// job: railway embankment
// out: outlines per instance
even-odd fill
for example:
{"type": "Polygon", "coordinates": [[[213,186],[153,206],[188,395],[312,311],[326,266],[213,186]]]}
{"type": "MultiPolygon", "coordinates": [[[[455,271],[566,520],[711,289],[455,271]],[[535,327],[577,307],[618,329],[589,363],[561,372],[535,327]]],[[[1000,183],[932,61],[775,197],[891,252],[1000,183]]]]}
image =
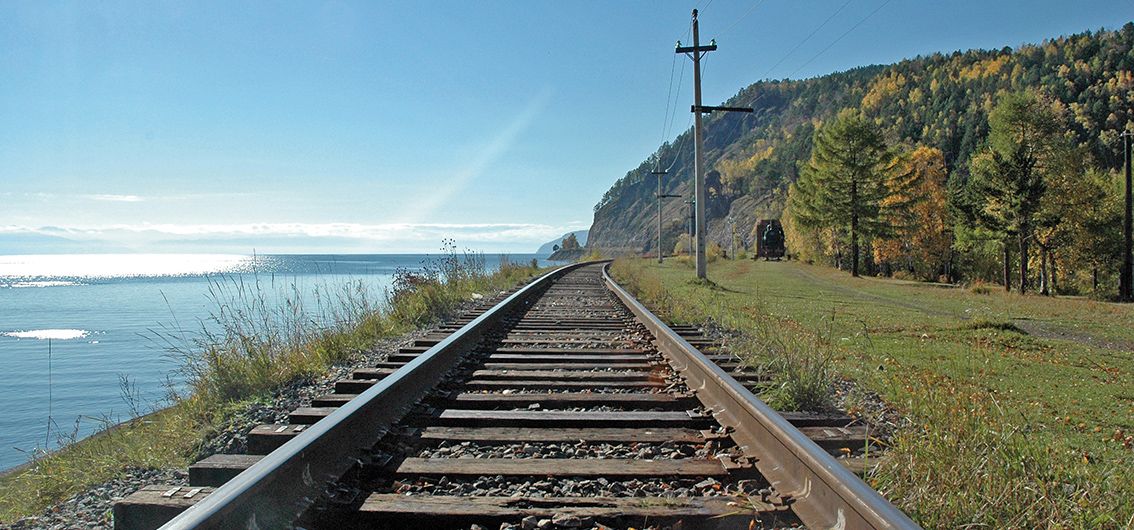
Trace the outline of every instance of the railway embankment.
{"type": "Polygon", "coordinates": [[[835,400],[853,416],[876,417],[893,428],[884,443],[886,457],[866,475],[866,481],[926,528],[978,526],[1029,528],[1129,528],[1134,522],[1134,484],[1128,471],[1134,468],[1134,399],[1134,358],[1126,347],[1134,333],[1134,311],[1123,305],[1078,298],[1051,298],[875,278],[855,278],[836,270],[792,262],[718,261],[709,271],[709,282],[692,282],[692,271],[677,259],[660,266],[650,260],[617,261],[613,273],[643,301],[675,324],[711,324],[730,336],[732,352],[773,372],[781,383],[767,387],[761,397],[781,407],[829,406],[835,400]]]}
{"type": "Polygon", "coordinates": [[[666,325],[607,275],[601,262],[559,268],[521,289],[499,295],[443,322],[411,345],[336,382],[332,392],[290,412],[285,423],[258,425],[251,431],[246,454],[214,454],[189,466],[189,485],[151,484],[115,504],[115,528],[224,528],[248,526],[324,528],[400,528],[409,523],[468,528],[650,527],[667,528],[694,526],[765,528],[846,526],[857,528],[917,528],[913,523],[836,459],[872,446],[867,430],[845,415],[829,409],[778,412],[752,396],[772,382],[757,367],[729,353],[725,343],[697,326],[666,325]]]}

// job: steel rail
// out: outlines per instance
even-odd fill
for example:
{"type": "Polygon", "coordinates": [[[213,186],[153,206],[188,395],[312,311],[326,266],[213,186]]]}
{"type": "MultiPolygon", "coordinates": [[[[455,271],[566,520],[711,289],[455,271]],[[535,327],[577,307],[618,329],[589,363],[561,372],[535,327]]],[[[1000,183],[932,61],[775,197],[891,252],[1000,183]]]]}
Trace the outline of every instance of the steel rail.
{"type": "Polygon", "coordinates": [[[254,528],[286,528],[319,498],[326,484],[339,478],[358,462],[381,437],[389,426],[397,421],[454,367],[464,351],[475,344],[489,328],[570,270],[596,262],[585,262],[560,267],[533,281],[362,393],[221,486],[203,500],[180,514],[161,527],[166,530],[254,528]]]}
{"type": "Polygon", "coordinates": [[[755,466],[781,495],[790,496],[792,510],[809,528],[856,529],[920,529],[917,524],[782,417],[675,332],[611,278],[608,265],[603,270],[603,276],[608,286],[657,338],[659,349],[671,360],[671,364],[686,380],[687,385],[712,412],[720,424],[733,429],[731,436],[746,455],[755,459],[755,466]]]}

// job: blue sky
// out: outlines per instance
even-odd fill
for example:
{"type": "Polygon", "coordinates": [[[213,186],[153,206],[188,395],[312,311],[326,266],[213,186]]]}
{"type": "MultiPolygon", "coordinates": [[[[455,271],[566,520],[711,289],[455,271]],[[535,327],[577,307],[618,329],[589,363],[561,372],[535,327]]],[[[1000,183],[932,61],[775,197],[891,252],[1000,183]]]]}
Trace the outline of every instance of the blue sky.
{"type": "Polygon", "coordinates": [[[664,127],[671,70],[678,77],[684,58],[673,58],[674,41],[686,37],[691,7],[700,4],[703,39],[716,38],[720,47],[705,63],[704,99],[716,104],[759,78],[806,77],[938,51],[1009,46],[1100,27],[1115,28],[1134,18],[1134,3],[1123,1],[930,2],[909,0],[703,0],[699,2],[204,2],[2,2],[0,11],[0,254],[50,252],[407,252],[435,250],[444,236],[479,250],[525,252],[566,231],[590,226],[591,208],[610,184],[687,126],[691,94],[687,64],[672,128],[664,127]],[[821,31],[803,39],[831,16],[821,31]]]}

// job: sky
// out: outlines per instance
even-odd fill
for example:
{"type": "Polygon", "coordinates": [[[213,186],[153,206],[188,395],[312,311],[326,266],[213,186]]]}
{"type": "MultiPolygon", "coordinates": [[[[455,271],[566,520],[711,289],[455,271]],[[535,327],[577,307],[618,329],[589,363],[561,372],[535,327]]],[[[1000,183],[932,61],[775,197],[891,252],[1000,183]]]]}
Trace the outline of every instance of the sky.
{"type": "Polygon", "coordinates": [[[0,3],[0,254],[82,252],[390,253],[436,251],[446,237],[463,247],[489,252],[532,252],[542,243],[590,225],[593,206],[611,184],[690,124],[691,64],[672,50],[677,39],[688,44],[690,10],[699,7],[702,40],[716,39],[719,48],[703,62],[704,103],[717,104],[760,78],[803,78],[940,51],[1013,46],[1086,30],[1118,27],[1134,18],[1134,2],[1116,1],[719,0],[681,1],[484,1],[440,2],[82,2],[8,1],[0,3]]]}

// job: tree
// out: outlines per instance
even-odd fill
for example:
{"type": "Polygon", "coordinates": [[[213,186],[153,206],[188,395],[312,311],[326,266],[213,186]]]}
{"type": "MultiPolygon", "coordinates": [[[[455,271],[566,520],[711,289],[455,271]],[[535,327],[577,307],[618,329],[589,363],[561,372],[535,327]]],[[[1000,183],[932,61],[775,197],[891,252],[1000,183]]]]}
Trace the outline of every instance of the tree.
{"type": "Polygon", "coordinates": [[[984,198],[976,183],[977,177],[972,177],[973,167],[988,162],[988,154],[984,153],[969,161],[966,167],[960,168],[951,174],[947,182],[948,199],[947,204],[948,215],[954,220],[953,233],[953,247],[971,278],[993,281],[998,274],[1007,292],[1011,287],[1010,269],[1010,242],[1005,232],[984,211],[984,198]]]}
{"type": "Polygon", "coordinates": [[[990,114],[989,150],[974,159],[972,166],[973,183],[984,198],[983,221],[1005,235],[1016,239],[1019,253],[1019,291],[1026,292],[1028,275],[1028,246],[1033,234],[1035,213],[1039,210],[1046,186],[1044,175],[1057,148],[1058,119],[1051,105],[1040,98],[1033,91],[1004,95],[990,114]]]}
{"type": "Polygon", "coordinates": [[[1083,204],[1090,204],[1090,207],[1081,209],[1078,213],[1081,217],[1073,221],[1072,232],[1067,239],[1068,254],[1091,271],[1091,289],[1098,290],[1098,273],[1100,269],[1115,269],[1121,264],[1124,245],[1121,231],[1115,228],[1121,226],[1124,213],[1124,198],[1123,181],[1117,173],[1110,173],[1098,170],[1089,170],[1082,180],[1082,185],[1078,193],[1083,204]]]}
{"type": "Polygon", "coordinates": [[[895,185],[896,189],[908,189],[908,192],[898,192],[883,200],[883,206],[898,203],[906,203],[910,206],[895,212],[900,222],[895,228],[894,237],[881,239],[874,243],[875,260],[881,263],[899,262],[909,273],[916,273],[926,280],[935,280],[942,271],[947,272],[950,251],[953,242],[952,223],[946,203],[948,196],[946,189],[947,172],[943,153],[938,149],[921,146],[911,152],[906,161],[906,173],[913,183],[908,186],[895,185]]]}
{"type": "Polygon", "coordinates": [[[839,113],[835,121],[818,129],[815,134],[812,154],[799,179],[789,190],[789,205],[797,222],[808,229],[843,228],[849,239],[851,272],[853,277],[859,275],[860,244],[874,237],[891,235],[900,219],[897,213],[910,204],[907,191],[912,182],[904,173],[899,157],[887,144],[879,128],[856,111],[847,109],[839,113]]]}
{"type": "Polygon", "coordinates": [[[569,233],[562,241],[561,249],[566,250],[576,250],[581,248],[576,236],[574,233],[569,233]]]}
{"type": "MultiPolygon", "coordinates": [[[[1087,170],[1089,155],[1084,148],[1060,150],[1049,165],[1045,180],[1046,191],[1035,216],[1034,240],[1040,251],[1039,259],[1040,273],[1040,293],[1045,295],[1054,294],[1057,284],[1056,254],[1062,249],[1071,245],[1078,238],[1092,239],[1099,236],[1083,232],[1082,227],[1086,226],[1092,218],[1098,219],[1108,199],[1108,183],[1105,174],[1087,170]]],[[[1118,230],[1112,230],[1121,223],[1120,219],[1108,229],[1101,230],[1118,236],[1118,230]]],[[[1084,250],[1090,254],[1105,254],[1105,250],[1084,250]]]]}

